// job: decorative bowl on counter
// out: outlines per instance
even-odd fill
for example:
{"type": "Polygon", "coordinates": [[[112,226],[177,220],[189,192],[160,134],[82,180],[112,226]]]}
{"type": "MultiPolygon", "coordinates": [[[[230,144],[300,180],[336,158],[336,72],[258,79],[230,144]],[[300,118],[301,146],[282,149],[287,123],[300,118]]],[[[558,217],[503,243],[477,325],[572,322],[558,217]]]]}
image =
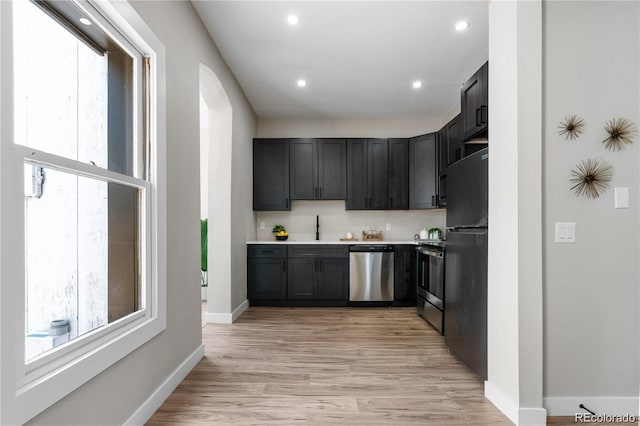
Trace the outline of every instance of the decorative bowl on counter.
{"type": "Polygon", "coordinates": [[[288,239],[288,235],[282,236],[276,235],[276,240],[281,241],[286,241],[288,239]]]}

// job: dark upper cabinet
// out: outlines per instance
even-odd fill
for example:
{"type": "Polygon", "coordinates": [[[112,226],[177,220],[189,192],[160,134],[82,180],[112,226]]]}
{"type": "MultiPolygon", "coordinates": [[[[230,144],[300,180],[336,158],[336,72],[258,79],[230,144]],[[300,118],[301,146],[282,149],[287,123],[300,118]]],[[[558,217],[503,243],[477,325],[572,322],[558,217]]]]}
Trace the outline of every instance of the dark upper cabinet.
{"type": "Polygon", "coordinates": [[[448,122],[438,133],[438,178],[437,189],[438,195],[437,202],[439,207],[446,207],[447,201],[447,175],[446,168],[451,164],[461,159],[464,154],[464,144],[461,137],[461,115],[459,114],[448,122]]]}
{"type": "Polygon", "coordinates": [[[292,200],[337,199],[344,199],[346,195],[346,139],[322,139],[308,138],[306,139],[290,139],[290,188],[292,200]]]}
{"type": "Polygon", "coordinates": [[[465,141],[477,136],[482,136],[486,134],[488,127],[488,61],[461,86],[461,94],[462,140],[465,141]]]}
{"type": "Polygon", "coordinates": [[[290,139],[290,195],[292,200],[298,200],[313,199],[317,198],[317,143],[316,139],[290,139]]]}
{"type": "Polygon", "coordinates": [[[359,209],[382,210],[387,208],[388,198],[388,144],[387,139],[347,139],[347,208],[352,210],[359,209]]]}
{"type": "Polygon", "coordinates": [[[446,131],[447,161],[445,167],[461,159],[464,155],[464,144],[461,135],[461,115],[459,114],[448,123],[444,127],[446,131]]]}
{"type": "Polygon", "coordinates": [[[387,208],[391,210],[407,210],[409,207],[409,173],[408,169],[409,157],[408,139],[392,138],[388,140],[388,203],[387,208]]]}
{"type": "Polygon", "coordinates": [[[290,210],[289,185],[289,139],[253,139],[253,210],[290,210]]]}
{"type": "Polygon", "coordinates": [[[334,200],[346,198],[346,185],[347,179],[346,156],[346,139],[317,139],[318,199],[334,200]]]}
{"type": "Polygon", "coordinates": [[[247,270],[248,298],[251,302],[262,300],[268,301],[285,300],[287,296],[287,271],[286,246],[268,245],[248,246],[248,266],[247,270]]]}
{"type": "Polygon", "coordinates": [[[437,150],[437,133],[431,133],[409,139],[409,203],[410,209],[429,209],[438,207],[437,192],[437,182],[438,176],[437,167],[438,163],[437,150]]]}

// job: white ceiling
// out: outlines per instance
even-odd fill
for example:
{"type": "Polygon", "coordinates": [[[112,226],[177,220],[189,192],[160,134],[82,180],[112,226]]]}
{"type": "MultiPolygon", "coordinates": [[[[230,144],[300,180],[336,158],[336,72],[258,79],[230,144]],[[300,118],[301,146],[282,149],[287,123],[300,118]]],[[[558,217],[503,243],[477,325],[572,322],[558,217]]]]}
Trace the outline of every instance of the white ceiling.
{"type": "Polygon", "coordinates": [[[193,4],[259,117],[264,118],[339,118],[394,119],[428,117],[442,118],[459,104],[459,86],[488,58],[488,1],[193,1],[193,4]],[[471,26],[463,32],[456,32],[453,25],[460,20],[468,20],[471,26]],[[300,19],[299,25],[292,26],[287,23],[288,14],[296,14],[300,19]],[[417,91],[412,88],[413,80],[422,80],[424,86],[417,91]],[[306,78],[307,86],[301,89],[295,84],[298,78],[306,78]]]}

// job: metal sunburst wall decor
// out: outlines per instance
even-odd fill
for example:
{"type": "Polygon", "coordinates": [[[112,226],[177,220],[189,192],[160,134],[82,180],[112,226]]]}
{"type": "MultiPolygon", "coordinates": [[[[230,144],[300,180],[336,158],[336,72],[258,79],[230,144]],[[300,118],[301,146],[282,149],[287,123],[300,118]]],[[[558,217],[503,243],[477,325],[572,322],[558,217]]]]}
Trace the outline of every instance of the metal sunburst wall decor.
{"type": "Polygon", "coordinates": [[[606,148],[612,151],[619,151],[627,145],[632,144],[637,131],[635,124],[626,118],[615,118],[606,122],[604,127],[607,137],[602,142],[606,148]]]}
{"type": "Polygon", "coordinates": [[[592,199],[597,198],[606,191],[613,176],[613,166],[601,159],[594,158],[584,160],[577,165],[575,169],[571,171],[572,178],[569,181],[574,185],[570,188],[579,196],[585,196],[592,199]]]}
{"type": "Polygon", "coordinates": [[[568,139],[575,140],[583,133],[585,124],[583,119],[575,115],[568,115],[570,116],[565,116],[564,121],[561,122],[558,127],[558,135],[565,136],[565,139],[570,140],[568,139]]]}

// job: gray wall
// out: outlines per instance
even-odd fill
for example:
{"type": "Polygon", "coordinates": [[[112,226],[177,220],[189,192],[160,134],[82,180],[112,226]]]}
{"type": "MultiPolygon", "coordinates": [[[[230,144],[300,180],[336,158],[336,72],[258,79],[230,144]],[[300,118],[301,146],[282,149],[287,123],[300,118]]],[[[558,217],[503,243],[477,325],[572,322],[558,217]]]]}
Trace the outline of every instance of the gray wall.
{"type": "MultiPolygon", "coordinates": [[[[168,265],[168,314],[166,331],[74,392],[31,421],[31,424],[54,425],[97,425],[122,424],[201,343],[201,322],[199,254],[199,63],[203,62],[216,72],[223,84],[234,108],[234,164],[251,164],[250,145],[256,126],[256,116],[214,45],[190,2],[133,2],[134,7],[164,44],[166,49],[168,208],[168,265]]],[[[237,238],[244,242],[248,235],[255,235],[254,220],[250,207],[251,190],[249,169],[243,166],[234,175],[233,189],[236,195],[232,208],[239,214],[232,227],[243,232],[237,238]]],[[[238,252],[234,268],[239,288],[233,288],[233,298],[243,299],[245,290],[243,254],[238,252]]]]}
{"type": "MultiPolygon", "coordinates": [[[[543,10],[543,116],[544,123],[543,156],[544,350],[544,392],[546,405],[559,397],[637,397],[639,388],[638,353],[639,314],[638,309],[639,255],[638,140],[620,152],[608,152],[600,142],[604,137],[603,122],[615,117],[626,117],[639,125],[639,41],[639,4],[635,2],[566,2],[546,1],[543,10]],[[616,168],[611,187],[603,196],[594,200],[576,197],[569,189],[570,172],[580,160],[593,157],[605,159],[616,168]],[[568,141],[557,135],[557,125],[567,114],[577,114],[586,121],[585,133],[576,141],[568,141]],[[577,223],[576,244],[554,244],[554,223],[564,221],[577,223]],[[629,187],[631,209],[614,209],[614,186],[629,187]]],[[[637,414],[637,400],[634,405],[637,414]]]]}

